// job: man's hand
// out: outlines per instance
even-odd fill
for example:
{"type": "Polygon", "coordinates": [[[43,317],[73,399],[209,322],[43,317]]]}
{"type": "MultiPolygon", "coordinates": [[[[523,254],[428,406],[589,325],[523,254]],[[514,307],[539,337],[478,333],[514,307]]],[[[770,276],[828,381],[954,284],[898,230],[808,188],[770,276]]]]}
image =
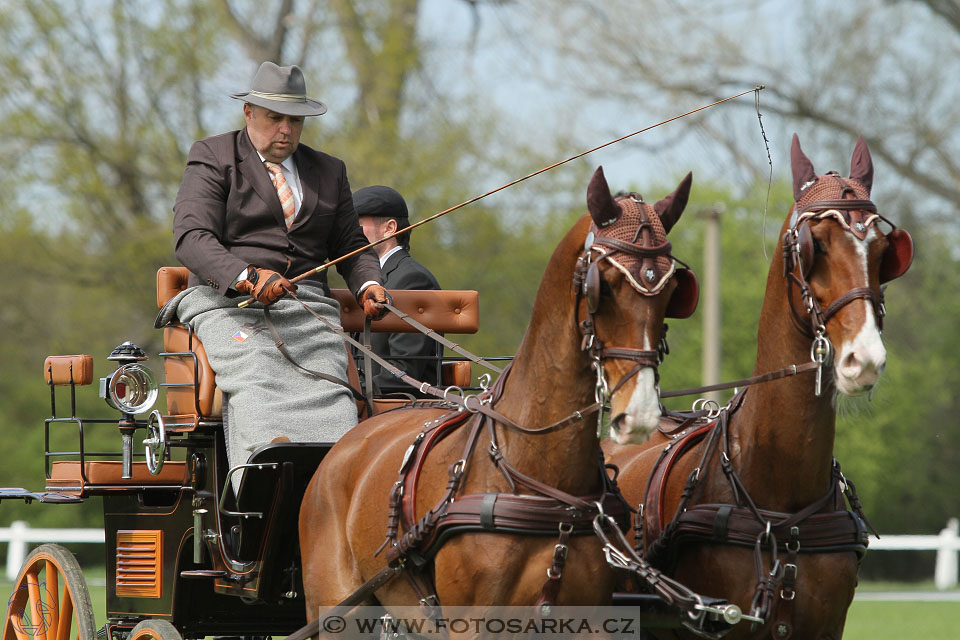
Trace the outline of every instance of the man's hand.
{"type": "Polygon", "coordinates": [[[361,293],[361,302],[365,314],[373,320],[378,320],[384,317],[388,311],[383,303],[393,303],[392,299],[382,285],[371,284],[361,293]]]}
{"type": "Polygon", "coordinates": [[[237,282],[235,286],[236,290],[250,295],[259,302],[265,305],[270,305],[285,295],[287,291],[295,291],[298,287],[275,271],[255,267],[251,265],[248,269],[246,279],[237,282]]]}

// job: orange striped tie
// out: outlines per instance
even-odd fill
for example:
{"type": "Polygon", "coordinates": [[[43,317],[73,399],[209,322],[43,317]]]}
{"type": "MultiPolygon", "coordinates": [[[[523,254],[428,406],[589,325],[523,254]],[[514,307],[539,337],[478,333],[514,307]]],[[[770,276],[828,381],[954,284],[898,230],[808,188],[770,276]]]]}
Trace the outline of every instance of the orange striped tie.
{"type": "Polygon", "coordinates": [[[293,223],[295,215],[295,203],[293,193],[283,174],[280,164],[264,160],[264,164],[271,175],[271,180],[278,194],[284,216],[286,227],[289,229],[293,223]]]}

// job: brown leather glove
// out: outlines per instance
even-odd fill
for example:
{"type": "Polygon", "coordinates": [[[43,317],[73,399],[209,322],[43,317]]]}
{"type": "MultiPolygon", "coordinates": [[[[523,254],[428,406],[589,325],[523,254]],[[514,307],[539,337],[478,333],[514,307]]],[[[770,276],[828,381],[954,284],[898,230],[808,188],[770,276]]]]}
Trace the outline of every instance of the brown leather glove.
{"type": "Polygon", "coordinates": [[[393,304],[392,298],[381,285],[373,284],[365,289],[361,295],[360,303],[363,305],[364,313],[373,320],[379,320],[385,316],[388,310],[382,303],[388,303],[393,304]]]}
{"type": "Polygon", "coordinates": [[[239,292],[248,294],[264,305],[270,305],[285,295],[287,291],[296,291],[297,286],[275,271],[255,267],[251,265],[248,269],[246,279],[237,282],[235,287],[239,292]]]}

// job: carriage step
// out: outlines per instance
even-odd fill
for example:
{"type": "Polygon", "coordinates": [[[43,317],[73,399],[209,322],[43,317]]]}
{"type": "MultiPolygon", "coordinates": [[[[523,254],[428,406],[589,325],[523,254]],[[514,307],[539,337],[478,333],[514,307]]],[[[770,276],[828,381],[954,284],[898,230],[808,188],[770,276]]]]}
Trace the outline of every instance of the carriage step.
{"type": "Polygon", "coordinates": [[[210,577],[224,577],[228,575],[227,571],[217,570],[186,570],[180,572],[181,577],[191,577],[195,578],[210,577]]]}
{"type": "Polygon", "coordinates": [[[24,500],[25,504],[30,504],[34,500],[44,503],[80,503],[84,500],[77,496],[54,492],[38,492],[32,491],[22,488],[8,487],[0,488],[0,501],[7,499],[15,499],[24,500]]]}

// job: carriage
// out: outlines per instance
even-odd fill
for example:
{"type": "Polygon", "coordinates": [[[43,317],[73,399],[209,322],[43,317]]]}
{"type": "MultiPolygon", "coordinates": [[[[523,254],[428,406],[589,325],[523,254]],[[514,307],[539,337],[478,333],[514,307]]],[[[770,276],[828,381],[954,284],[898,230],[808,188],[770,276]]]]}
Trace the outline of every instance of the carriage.
{"type": "MultiPolygon", "coordinates": [[[[305,486],[332,443],[273,443],[256,450],[245,465],[227,469],[220,394],[202,346],[187,324],[162,325],[164,382],[157,384],[142,350],[126,341],[108,356],[118,369],[99,382],[101,395],[120,415],[119,419],[87,419],[76,416],[77,388],[95,384],[91,355],[50,356],[44,363],[44,377],[51,390],[51,417],[46,420],[45,491],[4,490],[2,498],[69,504],[95,497],[102,497],[106,546],[107,622],[99,637],[155,637],[170,640],[178,637],[287,635],[304,624],[304,600],[296,541],[297,514],[305,486]],[[119,451],[94,451],[85,442],[93,431],[110,428],[119,430],[119,451]],[[52,447],[62,433],[75,434],[76,447],[69,451],[52,447]],[[237,493],[230,489],[232,474],[245,471],[237,493]],[[166,407],[153,409],[145,420],[134,417],[149,411],[159,398],[166,407]]],[[[21,569],[9,601],[3,637],[8,640],[30,636],[66,638],[73,618],[73,638],[91,640],[97,632],[83,576],[69,550],[47,543],[32,552],[21,569]]],[[[477,291],[393,291],[395,305],[435,331],[451,334],[476,332],[478,325],[477,291]]],[[[188,271],[181,267],[163,267],[157,273],[158,308],[186,287],[188,271]]],[[[363,313],[348,291],[332,291],[341,304],[342,325],[346,331],[363,332],[363,313]]],[[[442,364],[440,385],[463,387],[469,385],[469,361],[449,361],[442,364]]],[[[379,397],[357,402],[362,415],[383,411],[408,401],[401,397],[379,397]]],[[[374,331],[405,331],[411,328],[390,315],[372,326],[374,331]]],[[[360,387],[355,366],[350,372],[353,386],[360,387]]]]}

